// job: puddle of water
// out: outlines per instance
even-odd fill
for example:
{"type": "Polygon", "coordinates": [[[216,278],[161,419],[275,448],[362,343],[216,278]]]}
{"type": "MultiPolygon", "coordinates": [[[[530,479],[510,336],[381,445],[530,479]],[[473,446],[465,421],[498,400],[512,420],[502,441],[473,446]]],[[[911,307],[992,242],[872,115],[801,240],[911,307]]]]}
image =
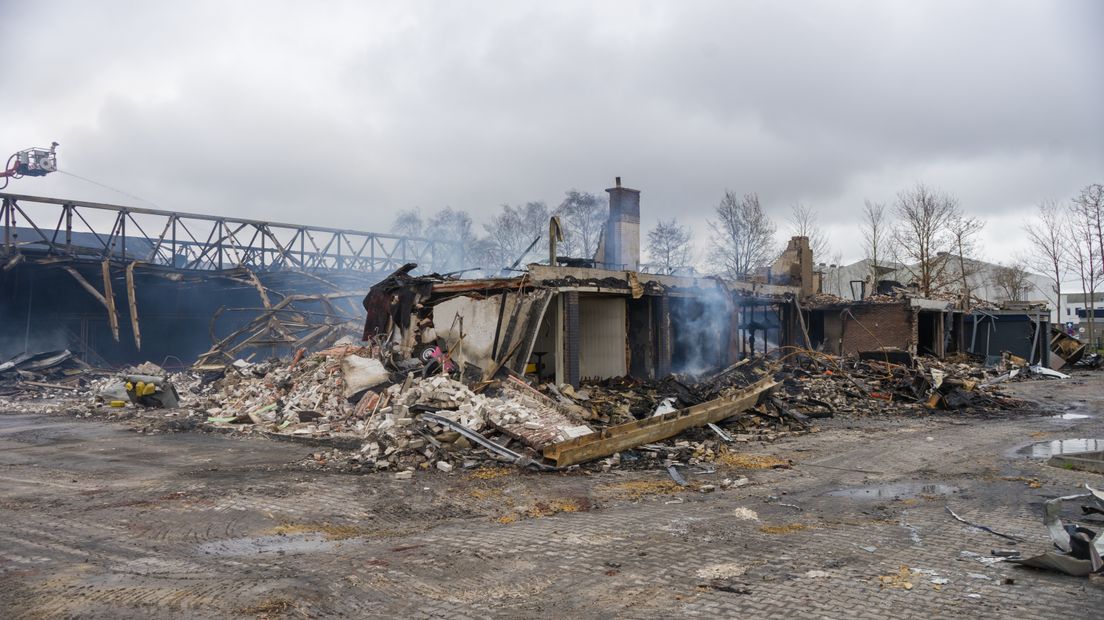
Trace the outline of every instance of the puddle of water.
{"type": "Polygon", "coordinates": [[[342,543],[347,543],[351,541],[328,541],[324,535],[314,534],[297,534],[295,535],[280,535],[236,538],[210,542],[199,545],[198,550],[204,554],[224,556],[232,556],[271,553],[289,553],[294,554],[327,551],[333,549],[342,543]]]}
{"type": "Polygon", "coordinates": [[[1104,439],[1093,439],[1075,438],[1036,443],[1026,447],[1022,450],[1034,458],[1047,458],[1057,455],[1064,455],[1088,452],[1094,452],[1104,450],[1104,439]]]}
{"type": "Polygon", "coordinates": [[[1054,419],[1071,420],[1080,420],[1092,418],[1095,411],[1084,401],[1076,401],[1063,408],[1064,413],[1057,413],[1051,417],[1054,419]]]}
{"type": "Polygon", "coordinates": [[[958,488],[950,485],[930,483],[915,482],[911,483],[900,483],[843,489],[826,493],[827,496],[838,497],[860,500],[891,499],[907,499],[921,496],[940,495],[946,495],[958,492],[958,488]]]}

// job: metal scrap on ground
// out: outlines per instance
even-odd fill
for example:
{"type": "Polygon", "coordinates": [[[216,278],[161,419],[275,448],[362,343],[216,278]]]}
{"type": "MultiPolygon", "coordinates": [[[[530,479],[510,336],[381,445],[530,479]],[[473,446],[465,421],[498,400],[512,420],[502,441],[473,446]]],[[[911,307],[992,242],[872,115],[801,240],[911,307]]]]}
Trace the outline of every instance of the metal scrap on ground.
{"type": "Polygon", "coordinates": [[[1056,550],[1025,558],[1011,558],[1007,561],[1030,567],[1058,571],[1074,576],[1087,576],[1093,573],[1100,573],[1104,567],[1101,555],[1104,551],[1104,534],[1082,527],[1063,522],[1059,515],[1063,503],[1080,500],[1086,503],[1086,507],[1104,510],[1104,493],[1084,484],[1088,493],[1064,496],[1047,500],[1044,506],[1044,521],[1056,550]]]}

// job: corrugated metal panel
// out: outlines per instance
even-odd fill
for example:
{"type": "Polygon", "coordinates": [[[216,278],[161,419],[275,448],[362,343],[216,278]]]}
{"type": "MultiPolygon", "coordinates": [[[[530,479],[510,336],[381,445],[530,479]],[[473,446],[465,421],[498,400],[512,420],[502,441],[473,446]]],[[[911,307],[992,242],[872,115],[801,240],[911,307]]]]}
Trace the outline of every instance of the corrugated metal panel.
{"type": "Polygon", "coordinates": [[[627,337],[626,330],[626,305],[624,298],[579,297],[580,317],[580,376],[605,378],[625,375],[627,337]]]}

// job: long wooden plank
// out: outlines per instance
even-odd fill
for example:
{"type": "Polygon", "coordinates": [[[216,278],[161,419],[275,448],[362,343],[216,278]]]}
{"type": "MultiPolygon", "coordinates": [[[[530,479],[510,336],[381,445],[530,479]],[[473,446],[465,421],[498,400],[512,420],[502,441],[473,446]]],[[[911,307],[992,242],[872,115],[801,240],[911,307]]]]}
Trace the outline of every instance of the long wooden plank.
{"type": "Polygon", "coordinates": [[[525,282],[523,276],[511,278],[483,279],[479,280],[461,280],[438,282],[433,283],[432,288],[433,293],[456,293],[480,291],[506,288],[509,289],[516,289],[525,282]]]}
{"type": "Polygon", "coordinates": [[[106,259],[101,262],[103,281],[103,285],[104,291],[103,296],[106,302],[109,322],[112,331],[113,339],[118,343],[120,338],[119,333],[119,325],[112,285],[111,281],[110,266],[110,261],[106,259]]]}
{"type": "Polygon", "coordinates": [[[129,311],[131,321],[132,331],[136,349],[140,351],[141,345],[141,340],[138,315],[136,297],[136,292],[134,276],[135,260],[127,265],[125,273],[127,292],[129,311]]]}
{"type": "Polygon", "coordinates": [[[755,405],[760,396],[774,387],[777,383],[768,376],[729,397],[720,398],[674,412],[608,428],[600,432],[551,445],[544,449],[543,454],[545,458],[552,460],[560,467],[581,463],[646,444],[672,437],[689,428],[702,426],[723,420],[755,405]]]}
{"type": "Polygon", "coordinates": [[[109,307],[105,297],[75,269],[70,266],[63,266],[62,268],[67,272],[87,291],[106,308],[109,307]]]}

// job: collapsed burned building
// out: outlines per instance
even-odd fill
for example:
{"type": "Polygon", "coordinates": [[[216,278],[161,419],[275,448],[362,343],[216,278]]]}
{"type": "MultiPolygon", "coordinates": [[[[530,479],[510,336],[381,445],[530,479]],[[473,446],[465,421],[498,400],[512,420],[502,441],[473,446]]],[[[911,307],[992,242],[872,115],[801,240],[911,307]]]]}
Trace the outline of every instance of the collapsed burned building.
{"type": "Polygon", "coordinates": [[[392,344],[400,356],[428,359],[434,353],[453,362],[468,376],[489,380],[501,368],[559,384],[579,385],[582,380],[627,376],[654,380],[674,374],[694,375],[723,368],[746,357],[784,350],[811,350],[845,357],[868,354],[943,357],[964,354],[993,364],[1006,352],[1032,364],[1051,365],[1049,320],[1045,308],[967,304],[957,297],[929,299],[901,287],[865,290],[857,301],[821,293],[807,237],[793,237],[771,267],[744,281],[638,272],[640,191],[621,186],[620,177],[610,192],[610,213],[597,254],[591,259],[557,258],[553,236],[548,264],[530,264],[524,276],[460,280],[431,276],[413,277],[411,264],[375,286],[363,303],[369,315],[364,336],[392,344]]]}
{"type": "MultiPolygon", "coordinates": [[[[429,355],[439,343],[447,358],[486,376],[500,366],[561,383],[618,376],[649,378],[721,368],[743,358],[794,346],[845,355],[884,348],[940,356],[965,352],[991,359],[1005,351],[1047,365],[1049,328],[1042,315],[1023,309],[965,310],[955,303],[903,294],[865,296],[855,302],[820,296],[807,239],[793,237],[773,265],[745,281],[652,274],[640,271],[640,192],[616,182],[609,192],[611,210],[594,257],[557,257],[554,233],[550,235],[548,264],[531,264],[522,276],[463,280],[450,277],[391,277],[374,289],[405,299],[400,310],[387,308],[388,324],[370,316],[366,336],[386,337],[406,356],[429,355]]],[[[68,349],[90,365],[110,366],[150,359],[222,364],[253,355],[282,355],[303,348],[322,348],[354,330],[361,317],[355,301],[369,287],[409,260],[429,272],[452,250],[446,241],[8,194],[3,194],[0,287],[0,317],[9,328],[0,340],[1,357],[68,349]]]]}
{"type": "Polygon", "coordinates": [[[230,362],[239,357],[279,355],[302,348],[321,348],[345,334],[357,334],[361,320],[358,301],[369,286],[410,259],[433,266],[455,250],[451,242],[307,225],[292,224],[71,200],[0,193],[0,322],[7,328],[0,333],[0,360],[17,355],[68,350],[86,363],[105,368],[151,360],[175,360],[177,365],[230,362]]]}
{"type": "MultiPolygon", "coordinates": [[[[639,271],[639,192],[617,183],[610,191],[612,208],[595,256],[559,257],[551,233],[548,264],[531,263],[521,275],[461,279],[452,275],[419,275],[416,261],[397,264],[363,297],[364,328],[360,338],[334,338],[344,323],[336,308],[351,298],[347,290],[313,294],[274,290],[278,278],[295,277],[332,285],[341,266],[379,267],[360,255],[293,252],[288,247],[312,237],[305,228],[278,246],[208,243],[179,248],[195,256],[178,266],[175,232],[164,255],[166,232],[139,249],[146,262],[103,241],[102,253],[86,239],[58,245],[42,230],[7,247],[12,274],[25,265],[67,277],[104,308],[116,338],[119,318],[130,314],[137,349],[141,284],[137,273],[178,283],[228,280],[255,293],[262,303],[237,328],[218,338],[191,369],[171,376],[156,363],[124,370],[112,379],[94,379],[69,353],[17,357],[0,370],[0,395],[46,390],[95,393],[94,407],[169,407],[180,384],[179,401],[205,424],[303,438],[343,438],[362,442],[356,463],[410,477],[415,467],[451,470],[475,452],[542,469],[568,467],[605,458],[611,468],[624,450],[638,450],[630,459],[694,461],[701,454],[726,452],[733,432],[746,437],[809,431],[811,419],[852,411],[873,412],[924,409],[1002,409],[1018,406],[981,383],[999,371],[920,358],[903,365],[888,359],[889,352],[948,354],[965,333],[966,317],[949,303],[901,296],[845,304],[816,295],[808,238],[794,236],[772,265],[744,280],[653,274],[639,271]],[[119,288],[125,289],[126,315],[111,309],[119,288]],[[863,349],[881,350],[886,360],[862,358],[863,349]],[[333,308],[314,312],[299,302],[333,308]],[[859,350],[859,360],[842,358],[853,349],[859,350]],[[694,443],[673,439],[688,432],[694,443]]],[[[230,228],[251,227],[264,238],[274,224],[244,222],[230,228]]],[[[215,218],[211,238],[227,237],[226,222],[215,218]]],[[[983,342],[988,348],[1005,345],[1004,332],[983,342]]],[[[18,199],[9,199],[7,212],[23,215],[18,199]]],[[[337,248],[347,244],[349,232],[334,232],[337,248]]],[[[136,237],[124,234],[116,240],[134,250],[136,237]]],[[[208,289],[201,297],[220,297],[208,289]]]]}
{"type": "Polygon", "coordinates": [[[589,268],[531,265],[527,274],[514,278],[447,281],[430,277],[409,277],[411,265],[373,287],[365,301],[368,318],[364,339],[381,338],[394,343],[405,357],[426,356],[437,345],[466,373],[488,379],[501,367],[576,386],[584,378],[602,379],[627,375],[642,378],[659,378],[675,373],[693,374],[724,367],[757,352],[764,352],[795,342],[795,286],[729,282],[713,278],[688,278],[589,268]]]}
{"type": "Polygon", "coordinates": [[[992,365],[1006,352],[1025,359],[1030,364],[1051,365],[1050,325],[1049,314],[1045,307],[1022,305],[963,308],[954,301],[929,299],[903,294],[896,296],[881,296],[855,301],[821,297],[809,305],[808,320],[811,348],[838,355],[859,355],[869,352],[897,351],[911,355],[928,355],[941,358],[959,354],[968,354],[992,365]]]}
{"type": "Polygon", "coordinates": [[[621,186],[619,177],[610,192],[610,216],[597,254],[591,262],[555,257],[555,241],[551,243],[549,264],[530,264],[526,273],[518,277],[454,280],[433,276],[411,277],[415,265],[409,264],[373,287],[363,303],[368,315],[364,337],[392,344],[401,356],[426,359],[436,350],[458,366],[464,375],[490,379],[501,367],[542,380],[577,386],[581,380],[629,376],[653,380],[675,373],[695,374],[724,367],[749,356],[800,343],[799,299],[811,290],[812,259],[807,238],[795,236],[770,270],[751,281],[733,281],[715,277],[689,277],[639,273],[639,191],[621,186]]]}

